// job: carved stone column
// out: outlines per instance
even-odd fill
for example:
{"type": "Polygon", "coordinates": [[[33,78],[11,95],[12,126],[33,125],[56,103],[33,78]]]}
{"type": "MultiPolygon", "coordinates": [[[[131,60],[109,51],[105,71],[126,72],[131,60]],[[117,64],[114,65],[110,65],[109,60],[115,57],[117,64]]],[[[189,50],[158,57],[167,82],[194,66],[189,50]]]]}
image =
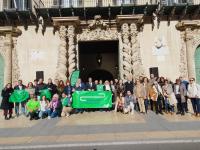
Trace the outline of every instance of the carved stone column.
{"type": "Polygon", "coordinates": [[[186,40],[185,36],[185,32],[183,30],[181,33],[181,43],[180,58],[180,63],[179,67],[180,75],[181,76],[185,78],[189,77],[188,76],[187,62],[186,45],[185,40],[186,40]]]}
{"type": "Polygon", "coordinates": [[[131,45],[129,39],[129,25],[126,23],[124,23],[121,27],[122,44],[122,53],[119,54],[122,55],[122,61],[121,59],[122,66],[121,71],[122,73],[121,78],[124,79],[128,79],[129,75],[132,75],[132,61],[131,52],[132,54],[131,49],[131,45]]]}
{"type": "Polygon", "coordinates": [[[194,40],[193,34],[191,30],[191,28],[187,28],[185,31],[186,36],[186,40],[187,54],[187,61],[188,75],[189,79],[191,77],[196,77],[195,71],[195,67],[194,54],[195,51],[193,51],[192,46],[193,48],[192,44],[193,38],[194,40]]]}
{"type": "Polygon", "coordinates": [[[14,82],[19,80],[20,76],[20,69],[18,63],[18,54],[16,49],[17,41],[17,37],[13,37],[13,43],[12,58],[12,83],[14,83],[14,82]]]}
{"type": "Polygon", "coordinates": [[[180,52],[180,71],[181,75],[185,76],[186,77],[196,77],[194,55],[195,55],[195,51],[198,46],[200,43],[200,22],[198,21],[181,21],[183,22],[179,22],[176,26],[177,30],[179,30],[181,31],[182,45],[180,52]],[[184,61],[187,60],[186,62],[184,61]],[[187,64],[187,68],[186,66],[187,64]]]}
{"type": "Polygon", "coordinates": [[[5,56],[5,63],[4,78],[4,82],[5,84],[13,82],[12,81],[12,37],[11,33],[7,34],[6,34],[4,42],[5,56]]]}
{"type": "Polygon", "coordinates": [[[77,27],[80,23],[79,17],[75,16],[71,17],[52,17],[54,27],[60,27],[60,33],[61,43],[59,53],[60,51],[58,58],[58,68],[56,78],[65,80],[66,78],[70,78],[69,77],[74,70],[76,69],[77,65],[77,57],[76,55],[77,53],[75,45],[75,27],[77,27]],[[59,71],[60,69],[61,71],[61,72],[59,71]],[[66,32],[67,30],[67,34],[66,32]],[[62,60],[59,60],[60,59],[62,60]]]}
{"type": "Polygon", "coordinates": [[[141,75],[144,75],[144,71],[140,52],[140,48],[138,38],[138,32],[137,28],[141,25],[142,21],[143,15],[118,15],[116,19],[118,24],[121,25],[121,39],[120,41],[122,46],[120,46],[120,55],[122,55],[120,61],[121,64],[120,69],[120,75],[122,79],[126,79],[129,77],[137,78],[138,77],[141,75]]]}
{"type": "Polygon", "coordinates": [[[76,57],[76,52],[75,37],[75,27],[73,25],[69,25],[68,28],[68,35],[67,33],[68,41],[68,47],[69,45],[68,52],[68,71],[70,77],[72,73],[74,71],[75,71],[77,65],[76,62],[77,64],[76,57]]]}
{"type": "Polygon", "coordinates": [[[59,33],[60,38],[60,42],[58,56],[57,68],[56,75],[56,79],[63,80],[67,79],[66,78],[67,68],[67,54],[66,45],[67,47],[66,38],[66,32],[67,30],[65,26],[60,26],[59,33]]]}
{"type": "Polygon", "coordinates": [[[138,78],[139,76],[143,76],[144,74],[144,70],[141,57],[140,48],[139,44],[138,37],[137,25],[134,23],[133,22],[130,26],[131,43],[132,55],[132,67],[133,77],[138,78]]]}

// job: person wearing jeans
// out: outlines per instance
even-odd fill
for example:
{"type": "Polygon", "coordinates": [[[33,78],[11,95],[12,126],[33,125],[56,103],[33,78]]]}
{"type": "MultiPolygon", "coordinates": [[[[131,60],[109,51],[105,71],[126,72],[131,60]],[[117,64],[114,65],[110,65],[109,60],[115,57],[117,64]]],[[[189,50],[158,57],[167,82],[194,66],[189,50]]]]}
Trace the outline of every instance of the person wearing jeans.
{"type": "Polygon", "coordinates": [[[134,114],[134,99],[132,93],[131,95],[131,91],[127,91],[127,93],[124,99],[124,113],[129,113],[134,114]]]}
{"type": "MultiPolygon", "coordinates": [[[[25,108],[26,102],[25,101],[20,103],[16,102],[15,105],[15,113],[18,118],[19,114],[19,109],[21,103],[21,113],[25,115],[26,113],[25,108]]],[[[22,80],[18,80],[18,86],[17,84],[14,88],[14,90],[24,90],[26,88],[25,85],[22,84],[22,80]]]]}
{"type": "Polygon", "coordinates": [[[190,98],[192,105],[194,113],[194,115],[199,117],[200,115],[200,85],[196,84],[195,82],[195,78],[190,78],[188,88],[188,97],[190,98]]]}
{"type": "Polygon", "coordinates": [[[51,101],[49,105],[48,114],[48,119],[55,118],[55,117],[59,117],[61,113],[61,109],[62,105],[59,99],[59,95],[58,94],[54,94],[51,101]]]}

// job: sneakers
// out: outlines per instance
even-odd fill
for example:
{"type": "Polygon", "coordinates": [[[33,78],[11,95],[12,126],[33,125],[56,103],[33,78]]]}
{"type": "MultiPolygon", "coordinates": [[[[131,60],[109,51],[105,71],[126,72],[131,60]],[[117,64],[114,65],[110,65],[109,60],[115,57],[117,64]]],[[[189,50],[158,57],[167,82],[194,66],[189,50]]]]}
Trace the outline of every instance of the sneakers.
{"type": "Polygon", "coordinates": [[[48,115],[48,119],[51,119],[50,115],[49,117],[48,115]]]}

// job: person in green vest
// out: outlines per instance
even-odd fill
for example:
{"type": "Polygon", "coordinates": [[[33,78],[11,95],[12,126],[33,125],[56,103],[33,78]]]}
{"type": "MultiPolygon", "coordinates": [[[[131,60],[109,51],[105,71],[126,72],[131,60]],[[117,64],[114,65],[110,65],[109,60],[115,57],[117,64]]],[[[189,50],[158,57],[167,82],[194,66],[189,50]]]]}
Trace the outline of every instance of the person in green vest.
{"type": "Polygon", "coordinates": [[[70,94],[66,95],[65,93],[62,93],[62,101],[61,99],[62,105],[62,111],[61,116],[63,117],[67,116],[65,117],[69,117],[72,110],[71,103],[72,103],[72,99],[70,94]]]}
{"type": "Polygon", "coordinates": [[[36,95],[32,94],[30,95],[31,99],[27,102],[26,107],[28,111],[30,116],[30,120],[35,120],[39,119],[38,115],[40,107],[40,102],[38,100],[36,95]]]}

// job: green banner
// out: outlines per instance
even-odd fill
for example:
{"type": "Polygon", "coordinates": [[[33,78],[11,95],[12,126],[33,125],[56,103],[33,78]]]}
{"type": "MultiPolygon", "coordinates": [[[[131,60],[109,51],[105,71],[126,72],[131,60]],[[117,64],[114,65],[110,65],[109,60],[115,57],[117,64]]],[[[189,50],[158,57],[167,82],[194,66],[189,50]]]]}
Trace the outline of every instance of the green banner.
{"type": "Polygon", "coordinates": [[[12,94],[9,99],[9,101],[14,103],[15,102],[22,102],[28,100],[29,96],[29,95],[28,91],[24,90],[15,90],[12,94]]]}
{"type": "Polygon", "coordinates": [[[51,92],[47,89],[42,90],[38,91],[40,92],[40,98],[41,100],[44,95],[46,97],[46,99],[51,100],[51,92]]]}
{"type": "Polygon", "coordinates": [[[112,106],[112,93],[109,91],[75,91],[72,95],[72,107],[75,108],[111,108],[112,106]]]}
{"type": "Polygon", "coordinates": [[[76,83],[79,77],[80,72],[81,71],[77,70],[73,72],[72,73],[70,78],[70,82],[71,86],[75,86],[76,83]]]}

